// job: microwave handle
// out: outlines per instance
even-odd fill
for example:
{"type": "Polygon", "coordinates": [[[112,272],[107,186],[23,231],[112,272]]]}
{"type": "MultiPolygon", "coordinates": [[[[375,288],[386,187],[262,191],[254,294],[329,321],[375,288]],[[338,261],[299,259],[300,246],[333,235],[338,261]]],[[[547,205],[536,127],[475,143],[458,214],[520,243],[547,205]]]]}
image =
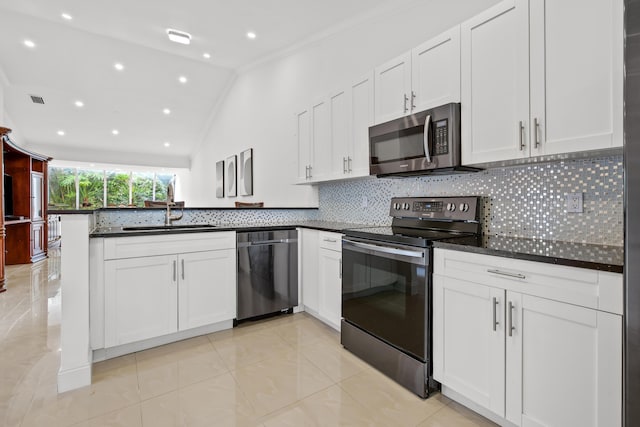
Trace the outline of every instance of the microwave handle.
{"type": "Polygon", "coordinates": [[[423,140],[425,155],[427,162],[427,163],[431,163],[431,158],[429,150],[429,139],[430,131],[429,133],[431,122],[431,115],[427,115],[424,126],[424,140],[423,140]]]}

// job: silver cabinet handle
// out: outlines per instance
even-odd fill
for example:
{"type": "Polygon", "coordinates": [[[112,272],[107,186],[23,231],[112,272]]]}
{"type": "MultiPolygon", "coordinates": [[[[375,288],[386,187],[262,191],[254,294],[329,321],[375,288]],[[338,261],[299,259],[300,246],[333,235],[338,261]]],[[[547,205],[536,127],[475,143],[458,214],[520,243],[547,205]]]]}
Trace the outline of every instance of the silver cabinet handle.
{"type": "Polygon", "coordinates": [[[540,136],[540,123],[538,120],[538,118],[534,118],[534,122],[535,142],[535,148],[537,148],[541,145],[540,136]]]}
{"type": "Polygon", "coordinates": [[[508,331],[508,336],[511,337],[515,328],[513,325],[513,312],[514,306],[513,304],[510,300],[508,303],[508,308],[507,312],[508,316],[508,327],[507,325],[508,331]]]}
{"type": "Polygon", "coordinates": [[[487,269],[487,272],[490,273],[506,276],[521,279],[525,279],[526,277],[525,275],[518,273],[514,273],[501,271],[497,269],[487,269]]]}
{"type": "Polygon", "coordinates": [[[412,112],[416,107],[415,104],[414,100],[415,102],[416,95],[414,91],[412,89],[411,94],[411,108],[412,112]]]}
{"type": "Polygon", "coordinates": [[[519,136],[520,148],[518,148],[522,151],[526,148],[526,144],[525,144],[523,135],[524,131],[524,125],[523,121],[519,121],[519,136]]]}
{"type": "Polygon", "coordinates": [[[427,163],[431,163],[431,159],[429,149],[429,139],[430,131],[431,119],[431,115],[427,115],[425,119],[424,129],[423,136],[423,146],[427,163]]]}
{"type": "Polygon", "coordinates": [[[342,279],[342,272],[343,268],[342,259],[340,259],[339,262],[339,278],[342,279]]]}
{"type": "Polygon", "coordinates": [[[352,159],[349,155],[349,157],[347,157],[348,163],[348,172],[351,173],[352,171],[352,159]]]}
{"type": "Polygon", "coordinates": [[[497,320],[497,307],[499,304],[499,302],[496,297],[493,297],[493,331],[496,331],[499,324],[499,323],[497,320]]]}
{"type": "Polygon", "coordinates": [[[404,95],[404,113],[407,113],[408,112],[408,108],[407,103],[409,99],[405,93],[404,95]]]}
{"type": "Polygon", "coordinates": [[[347,158],[343,157],[343,173],[346,174],[347,172],[347,158]]]}
{"type": "Polygon", "coordinates": [[[183,258],[181,261],[181,277],[183,281],[185,278],[185,262],[183,258]]]}
{"type": "Polygon", "coordinates": [[[323,239],[323,241],[332,243],[336,243],[337,241],[336,239],[332,239],[327,238],[323,239]]]}
{"type": "Polygon", "coordinates": [[[309,165],[309,178],[312,178],[312,167],[313,166],[309,165]]]}
{"type": "Polygon", "coordinates": [[[173,271],[173,281],[176,282],[177,280],[176,272],[177,268],[177,261],[174,260],[172,263],[173,271]]]}

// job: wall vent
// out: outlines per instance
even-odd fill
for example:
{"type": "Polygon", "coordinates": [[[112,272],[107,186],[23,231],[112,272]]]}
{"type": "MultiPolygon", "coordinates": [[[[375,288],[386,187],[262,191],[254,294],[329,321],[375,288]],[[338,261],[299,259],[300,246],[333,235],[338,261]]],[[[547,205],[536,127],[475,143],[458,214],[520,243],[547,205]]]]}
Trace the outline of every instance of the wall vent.
{"type": "Polygon", "coordinates": [[[41,96],[31,95],[30,96],[30,97],[33,103],[38,104],[45,104],[44,100],[41,96]]]}

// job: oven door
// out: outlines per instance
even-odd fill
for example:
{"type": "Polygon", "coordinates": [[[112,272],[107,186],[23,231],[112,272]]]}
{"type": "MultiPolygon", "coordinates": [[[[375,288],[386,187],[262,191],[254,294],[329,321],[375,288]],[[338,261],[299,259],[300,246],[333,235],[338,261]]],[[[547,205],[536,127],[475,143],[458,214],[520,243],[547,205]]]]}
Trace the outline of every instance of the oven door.
{"type": "Polygon", "coordinates": [[[429,270],[429,249],[406,246],[354,238],[344,238],[343,242],[342,315],[346,321],[373,335],[404,352],[422,361],[427,361],[430,332],[429,323],[430,319],[431,281],[429,270]]]}

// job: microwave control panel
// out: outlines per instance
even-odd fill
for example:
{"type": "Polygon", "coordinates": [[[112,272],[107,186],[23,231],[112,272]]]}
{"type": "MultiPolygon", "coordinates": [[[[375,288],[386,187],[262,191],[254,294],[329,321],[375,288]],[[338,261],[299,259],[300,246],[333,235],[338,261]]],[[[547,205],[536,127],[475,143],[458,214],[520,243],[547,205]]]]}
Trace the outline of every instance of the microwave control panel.
{"type": "Polygon", "coordinates": [[[449,150],[448,125],[448,119],[444,119],[434,122],[433,130],[434,144],[434,155],[443,155],[448,154],[449,150]]]}

